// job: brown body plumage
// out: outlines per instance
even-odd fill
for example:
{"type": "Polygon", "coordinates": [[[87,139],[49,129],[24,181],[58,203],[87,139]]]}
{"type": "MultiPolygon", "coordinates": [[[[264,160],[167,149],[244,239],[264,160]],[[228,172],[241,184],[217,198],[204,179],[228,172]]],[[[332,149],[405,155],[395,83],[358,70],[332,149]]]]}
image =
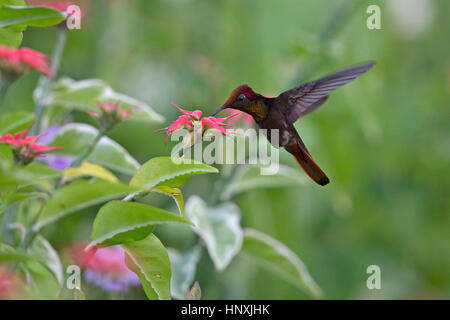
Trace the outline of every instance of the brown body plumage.
{"type": "Polygon", "coordinates": [[[320,185],[325,185],[329,183],[329,179],[312,158],[310,154],[299,135],[293,124],[297,119],[313,111],[322,105],[327,101],[329,92],[334,90],[363,74],[375,64],[373,63],[367,64],[347,69],[307,83],[287,91],[274,98],[270,98],[256,93],[247,85],[242,85],[236,88],[231,94],[223,106],[217,110],[214,114],[226,108],[231,108],[243,111],[251,115],[261,129],[267,129],[267,139],[276,147],[283,147],[294,156],[297,161],[310,178],[320,185]],[[269,133],[271,129],[278,129],[278,140],[269,133]]]}

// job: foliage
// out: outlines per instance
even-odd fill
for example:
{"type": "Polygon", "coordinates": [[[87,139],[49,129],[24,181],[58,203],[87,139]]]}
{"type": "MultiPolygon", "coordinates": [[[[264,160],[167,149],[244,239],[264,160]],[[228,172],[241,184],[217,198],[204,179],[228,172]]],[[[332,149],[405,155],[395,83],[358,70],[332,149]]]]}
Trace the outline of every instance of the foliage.
{"type": "Polygon", "coordinates": [[[138,276],[141,286],[119,298],[179,299],[222,298],[390,298],[449,297],[448,215],[448,116],[448,23],[436,23],[449,8],[447,2],[433,3],[434,16],[422,35],[415,35],[400,26],[405,16],[383,3],[383,30],[368,31],[365,27],[365,8],[371,1],[344,1],[331,5],[326,1],[220,1],[199,3],[137,0],[134,5],[92,0],[81,30],[62,30],[66,14],[49,8],[27,6],[23,0],[0,0],[0,45],[19,48],[23,45],[49,52],[63,51],[61,68],[56,64],[55,79],[33,73],[16,78],[0,91],[0,136],[17,133],[34,125],[35,134],[56,130],[48,145],[65,147],[25,166],[15,164],[9,146],[0,145],[0,263],[17,273],[25,283],[21,297],[41,299],[118,298],[87,283],[86,270],[81,289],[67,289],[67,267],[73,263],[66,253],[68,245],[81,241],[90,241],[90,248],[119,245],[125,253],[124,262],[138,276]],[[378,60],[372,74],[335,93],[322,109],[298,123],[301,136],[333,181],[325,190],[312,185],[289,157],[281,152],[281,168],[276,176],[260,176],[258,166],[243,165],[214,167],[190,160],[176,165],[168,155],[171,144],[150,133],[162,126],[164,120],[178,116],[169,105],[170,100],[185,105],[206,105],[209,112],[215,110],[232,87],[247,82],[264,94],[276,94],[299,83],[365,60],[378,60]],[[105,131],[87,112],[99,110],[97,103],[119,102],[122,109],[131,111],[130,118],[105,131]],[[369,293],[365,287],[367,265],[379,264],[383,271],[383,291],[369,293]],[[52,169],[51,157],[81,160],[78,165],[60,170],[52,169]],[[56,33],[68,35],[67,44],[55,44],[56,33]]]}
{"type": "MultiPolygon", "coordinates": [[[[76,158],[71,167],[58,174],[44,167],[37,172],[40,182],[45,178],[41,175],[47,170],[49,182],[45,187],[32,183],[26,194],[20,190],[36,179],[36,170],[29,170],[39,164],[22,167],[13,163],[6,149],[2,160],[3,210],[8,213],[14,209],[13,205],[22,201],[34,201],[39,208],[32,224],[24,225],[25,235],[15,249],[11,247],[2,256],[2,261],[17,262],[29,279],[28,284],[33,297],[55,298],[59,296],[71,296],[64,287],[64,275],[60,257],[40,231],[66,217],[103,203],[93,223],[90,247],[121,245],[125,251],[125,260],[128,267],[138,275],[148,299],[169,299],[173,296],[179,299],[199,299],[201,294],[198,282],[191,288],[200,254],[200,246],[196,246],[182,254],[170,249],[171,255],[153,232],[157,225],[175,222],[191,226],[204,242],[217,270],[223,271],[241,249],[243,234],[240,224],[240,209],[230,201],[210,208],[200,197],[190,197],[186,207],[188,221],[184,219],[184,202],[180,188],[194,175],[219,172],[216,168],[190,159],[163,157],[152,158],[141,166],[123,147],[105,134],[109,127],[96,128],[87,124],[72,122],[59,127],[51,144],[60,149],[51,149],[55,155],[76,158]],[[153,192],[168,195],[176,201],[181,217],[162,209],[143,203],[136,202],[153,192]],[[106,168],[125,175],[132,175],[129,185],[122,182],[106,168]],[[30,256],[23,255],[24,249],[30,256]],[[54,280],[49,280],[51,274],[54,280]]],[[[37,102],[45,95],[45,104],[47,108],[94,112],[97,107],[104,108],[103,116],[107,116],[111,105],[95,104],[98,100],[115,101],[115,109],[130,110],[131,119],[159,121],[164,119],[144,103],[122,94],[118,94],[101,80],[74,81],[66,77],[52,83],[48,92],[39,87],[35,91],[37,102]]],[[[42,7],[14,7],[3,5],[0,17],[0,28],[17,25],[46,26],[61,22],[63,15],[58,11],[42,7]]],[[[12,133],[31,123],[32,115],[22,112],[5,113],[0,122],[0,129],[4,133],[12,133]]],[[[283,269],[284,262],[278,263],[273,260],[272,267],[283,269]]],[[[252,254],[264,260],[264,253],[252,250],[252,254]]],[[[83,296],[76,287],[74,297],[83,296]]],[[[301,282],[304,274],[300,272],[296,277],[301,282]]],[[[228,190],[228,197],[237,191],[228,190]]],[[[128,120],[128,116],[113,123],[128,120]]],[[[311,277],[307,274],[306,284],[311,277]]],[[[38,111],[36,117],[43,117],[38,111]]]]}

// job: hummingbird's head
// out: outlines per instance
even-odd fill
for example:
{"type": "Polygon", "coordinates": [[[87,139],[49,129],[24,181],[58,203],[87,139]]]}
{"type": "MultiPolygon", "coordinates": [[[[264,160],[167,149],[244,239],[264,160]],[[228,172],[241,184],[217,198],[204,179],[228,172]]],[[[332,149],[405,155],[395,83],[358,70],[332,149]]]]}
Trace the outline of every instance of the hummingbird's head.
{"type": "Polygon", "coordinates": [[[233,90],[223,106],[216,110],[212,115],[213,116],[219,112],[224,109],[230,108],[235,109],[246,112],[249,106],[250,106],[257,100],[258,96],[252,89],[252,88],[247,85],[241,85],[233,90]]]}

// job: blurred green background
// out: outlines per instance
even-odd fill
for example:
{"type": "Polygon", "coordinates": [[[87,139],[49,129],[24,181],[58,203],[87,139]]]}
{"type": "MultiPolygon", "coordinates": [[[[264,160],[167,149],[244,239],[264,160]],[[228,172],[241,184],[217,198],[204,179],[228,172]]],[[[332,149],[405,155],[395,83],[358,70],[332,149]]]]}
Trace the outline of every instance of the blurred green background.
{"type": "MultiPolygon", "coordinates": [[[[171,101],[189,109],[198,107],[209,114],[223,103],[232,89],[246,82],[258,92],[275,95],[302,83],[358,63],[375,60],[378,64],[364,76],[331,94],[329,101],[320,110],[297,122],[296,126],[313,156],[332,180],[327,187],[319,187],[310,181],[296,188],[258,189],[239,195],[234,199],[241,209],[243,226],[258,229],[280,240],[301,257],[328,299],[371,298],[450,298],[450,131],[450,21],[447,16],[450,11],[450,2],[426,0],[345,1],[307,0],[233,0],[227,1],[183,0],[76,1],[85,13],[81,30],[70,30],[59,74],[77,79],[102,78],[119,91],[147,102],[167,119],[166,123],[151,126],[133,123],[122,123],[109,134],[142,163],[152,157],[170,154],[171,145],[152,132],[174,120],[178,112],[169,105],[171,101]],[[367,7],[375,3],[381,7],[381,30],[370,30],[366,27],[367,7]],[[373,263],[381,268],[381,290],[368,290],[366,268],[373,263]]],[[[204,251],[196,276],[206,299],[307,299],[307,295],[271,273],[260,269],[249,260],[237,257],[226,271],[217,274],[204,251]]],[[[53,245],[59,249],[75,241],[89,239],[95,209],[85,214],[64,219],[46,232],[53,245]]],[[[37,29],[29,28],[24,35],[23,45],[50,54],[56,38],[56,28],[37,29]]],[[[21,100],[6,104],[9,109],[33,109],[32,91],[36,84],[38,74],[30,74],[16,81],[10,91],[21,91],[21,100]]],[[[186,198],[195,193],[208,200],[217,175],[206,175],[193,178],[183,189],[186,198]]],[[[182,249],[192,245],[192,235],[180,232],[175,228],[160,228],[159,234],[165,244],[182,249]]],[[[282,152],[280,161],[293,167],[298,166],[288,152],[282,152]]],[[[155,198],[161,206],[172,206],[171,199],[155,198]]]]}

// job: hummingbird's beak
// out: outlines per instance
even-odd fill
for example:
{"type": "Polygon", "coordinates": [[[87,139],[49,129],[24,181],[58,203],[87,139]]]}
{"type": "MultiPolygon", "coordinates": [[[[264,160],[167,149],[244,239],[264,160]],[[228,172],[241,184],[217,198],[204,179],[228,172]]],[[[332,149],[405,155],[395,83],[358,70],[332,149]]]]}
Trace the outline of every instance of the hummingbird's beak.
{"type": "Polygon", "coordinates": [[[218,113],[223,110],[223,107],[221,107],[214,112],[213,113],[211,116],[214,116],[218,113]]]}

